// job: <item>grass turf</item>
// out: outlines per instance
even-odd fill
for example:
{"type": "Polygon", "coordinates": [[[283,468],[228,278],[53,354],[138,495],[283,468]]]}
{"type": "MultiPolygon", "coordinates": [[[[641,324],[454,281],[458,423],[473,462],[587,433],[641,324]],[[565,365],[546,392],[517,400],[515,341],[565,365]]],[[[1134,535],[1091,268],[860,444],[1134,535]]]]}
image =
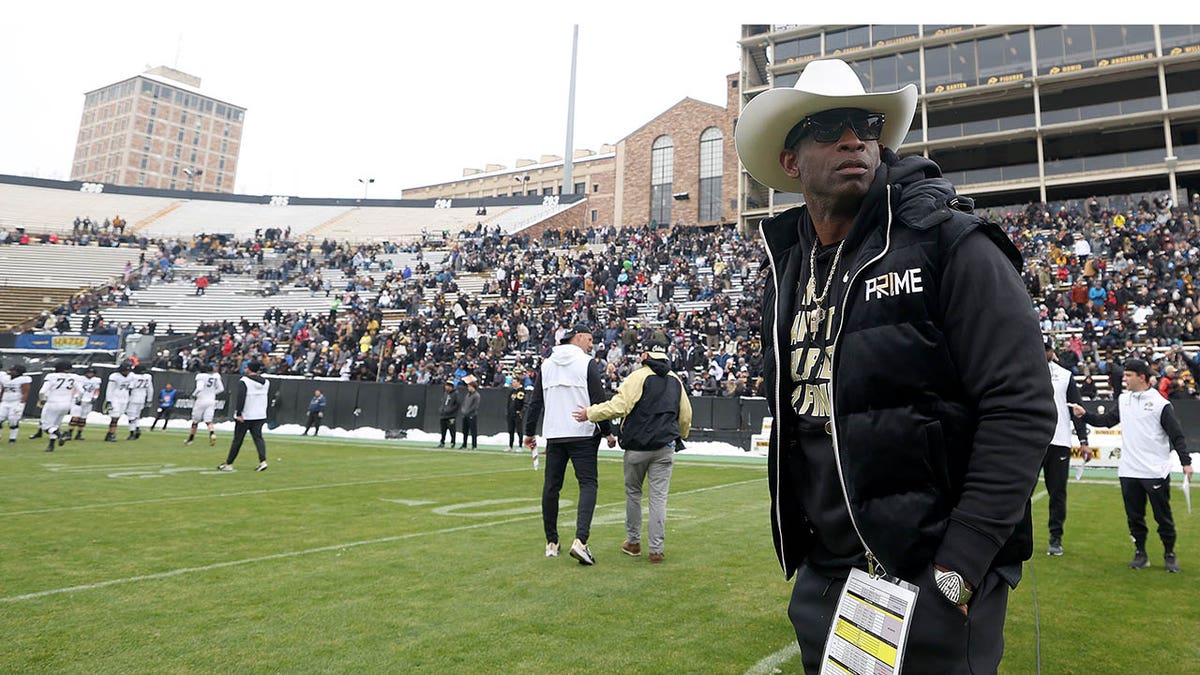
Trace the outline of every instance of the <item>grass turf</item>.
{"type": "MultiPolygon", "coordinates": [[[[41,442],[25,440],[0,448],[0,620],[0,672],[540,672],[739,673],[754,669],[800,672],[799,660],[783,652],[794,640],[785,612],[790,586],[779,573],[770,540],[765,469],[760,463],[679,459],[673,476],[664,564],[622,555],[624,503],[619,456],[602,452],[599,499],[590,543],[598,564],[585,568],[567,556],[544,558],[539,505],[542,472],[534,472],[525,453],[432,450],[428,444],[268,436],[270,470],[256,474],[253,447],[245,447],[233,474],[216,473],[229,439],[183,447],[181,433],[144,432],[141,441],[106,444],[89,428],[91,439],[45,454],[41,442]]],[[[1193,672],[1199,654],[1189,627],[1200,625],[1200,603],[1189,602],[1187,580],[1200,561],[1197,529],[1178,498],[1174,501],[1184,575],[1166,575],[1157,545],[1151,544],[1152,569],[1134,572],[1125,567],[1130,553],[1116,480],[1070,484],[1065,557],[1044,556],[1045,500],[1035,502],[1039,548],[1010,604],[1004,672],[1036,672],[1038,650],[1033,608],[1036,585],[1043,672],[1193,672]]],[[[559,526],[566,545],[574,528],[575,482],[567,475],[559,526]]]]}

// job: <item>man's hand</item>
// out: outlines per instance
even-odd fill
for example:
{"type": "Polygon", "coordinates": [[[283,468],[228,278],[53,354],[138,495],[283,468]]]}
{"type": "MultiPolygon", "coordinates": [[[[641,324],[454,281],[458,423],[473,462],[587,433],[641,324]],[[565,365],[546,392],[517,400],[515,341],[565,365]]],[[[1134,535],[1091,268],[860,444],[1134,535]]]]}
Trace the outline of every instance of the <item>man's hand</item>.
{"type": "Polygon", "coordinates": [[[1190,464],[1182,467],[1186,478],[1190,483],[1193,473],[1193,469],[1190,464]]]}
{"type": "Polygon", "coordinates": [[[235,418],[238,423],[242,423],[244,422],[244,418],[243,416],[239,414],[235,418]]]}
{"type": "Polygon", "coordinates": [[[1093,453],[1089,445],[1085,443],[1080,445],[1080,454],[1085,463],[1092,459],[1093,453]]]}
{"type": "Polygon", "coordinates": [[[536,449],[536,436],[526,436],[524,442],[525,446],[531,449],[531,450],[536,449]]]}
{"type": "Polygon", "coordinates": [[[607,437],[607,444],[610,449],[616,447],[617,439],[615,435],[610,433],[607,437]]]}
{"type": "Polygon", "coordinates": [[[584,422],[588,421],[587,408],[588,407],[580,405],[572,414],[573,419],[578,422],[584,422]]]}
{"type": "Polygon", "coordinates": [[[1086,410],[1081,405],[1075,404],[1070,404],[1071,409],[1074,416],[1078,418],[1082,417],[1086,414],[1086,410]]]}

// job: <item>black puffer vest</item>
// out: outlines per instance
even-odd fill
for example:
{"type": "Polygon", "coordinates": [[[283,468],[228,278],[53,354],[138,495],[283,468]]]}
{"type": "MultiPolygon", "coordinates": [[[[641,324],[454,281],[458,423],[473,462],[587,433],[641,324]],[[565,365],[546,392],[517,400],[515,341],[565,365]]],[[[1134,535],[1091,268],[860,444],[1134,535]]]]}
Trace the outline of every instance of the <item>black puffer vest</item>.
{"type": "MultiPolygon", "coordinates": [[[[848,263],[849,279],[834,330],[832,431],[851,516],[868,551],[891,574],[913,579],[931,563],[958,499],[975,432],[974,420],[942,334],[939,300],[941,273],[951,252],[970,233],[979,229],[997,244],[1019,271],[1022,262],[1018,251],[999,227],[969,213],[970,200],[961,197],[905,203],[903,187],[887,184],[887,221],[872,229],[848,263]]],[[[767,283],[764,295],[764,355],[775,363],[765,368],[767,390],[777,420],[783,401],[779,393],[781,346],[788,344],[787,320],[775,322],[778,307],[792,308],[797,279],[783,271],[800,267],[786,264],[798,239],[798,208],[763,223],[762,230],[777,283],[767,283]]],[[[773,425],[769,466],[774,538],[781,565],[789,579],[812,547],[812,535],[804,513],[789,490],[780,490],[781,462],[798,453],[780,451],[784,424],[773,425]]],[[[993,567],[1028,559],[1033,544],[1029,514],[997,554],[993,567]]]]}

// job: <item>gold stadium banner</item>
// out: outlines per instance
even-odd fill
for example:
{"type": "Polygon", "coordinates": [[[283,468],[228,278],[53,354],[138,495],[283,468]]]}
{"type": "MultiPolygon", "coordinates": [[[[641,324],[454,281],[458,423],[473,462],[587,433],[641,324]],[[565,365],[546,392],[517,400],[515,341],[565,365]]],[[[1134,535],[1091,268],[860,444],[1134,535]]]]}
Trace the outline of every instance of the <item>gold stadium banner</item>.
{"type": "Polygon", "coordinates": [[[1116,57],[1109,59],[1099,59],[1096,66],[1100,68],[1150,60],[1155,56],[1153,52],[1143,52],[1145,53],[1132,54],[1124,56],[1116,57]]]}
{"type": "Polygon", "coordinates": [[[940,93],[965,89],[969,87],[968,83],[964,81],[957,82],[937,85],[936,85],[930,93],[940,93]]]}
{"type": "Polygon", "coordinates": [[[990,76],[985,82],[985,84],[990,85],[1024,80],[1026,77],[1026,73],[1020,72],[996,76],[990,76]]]}
{"type": "Polygon", "coordinates": [[[1200,44],[1195,45],[1182,45],[1173,47],[1164,55],[1169,56],[1176,56],[1186,54],[1200,53],[1200,44]]]}
{"type": "Polygon", "coordinates": [[[1047,75],[1055,75],[1065,73],[1077,72],[1087,68],[1094,67],[1094,63],[1077,62],[1079,63],[1063,64],[1057,65],[1042,69],[1040,74],[1047,75]]]}

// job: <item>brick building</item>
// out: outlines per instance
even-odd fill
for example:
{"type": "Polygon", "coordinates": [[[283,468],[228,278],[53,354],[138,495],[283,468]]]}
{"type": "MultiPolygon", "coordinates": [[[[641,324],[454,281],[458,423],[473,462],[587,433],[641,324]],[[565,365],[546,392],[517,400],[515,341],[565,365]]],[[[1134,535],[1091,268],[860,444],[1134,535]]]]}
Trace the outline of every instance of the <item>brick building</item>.
{"type": "MultiPolygon", "coordinates": [[[[572,226],[639,225],[651,222],[691,225],[710,225],[737,222],[738,163],[733,144],[733,124],[736,116],[739,90],[736,75],[727,76],[727,97],[723,107],[686,97],[611,146],[603,146],[599,152],[576,150],[572,168],[572,193],[587,195],[585,207],[572,210],[572,226]]],[[[490,197],[553,195],[562,194],[564,164],[561,157],[546,154],[539,161],[517,160],[515,168],[492,164],[482,169],[465,169],[460,180],[403,189],[404,199],[485,200],[490,197]]]]}
{"type": "Polygon", "coordinates": [[[166,67],[157,67],[131,78],[86,93],[71,173],[74,180],[153,188],[229,193],[234,191],[245,109],[200,93],[200,78],[166,67]]]}

